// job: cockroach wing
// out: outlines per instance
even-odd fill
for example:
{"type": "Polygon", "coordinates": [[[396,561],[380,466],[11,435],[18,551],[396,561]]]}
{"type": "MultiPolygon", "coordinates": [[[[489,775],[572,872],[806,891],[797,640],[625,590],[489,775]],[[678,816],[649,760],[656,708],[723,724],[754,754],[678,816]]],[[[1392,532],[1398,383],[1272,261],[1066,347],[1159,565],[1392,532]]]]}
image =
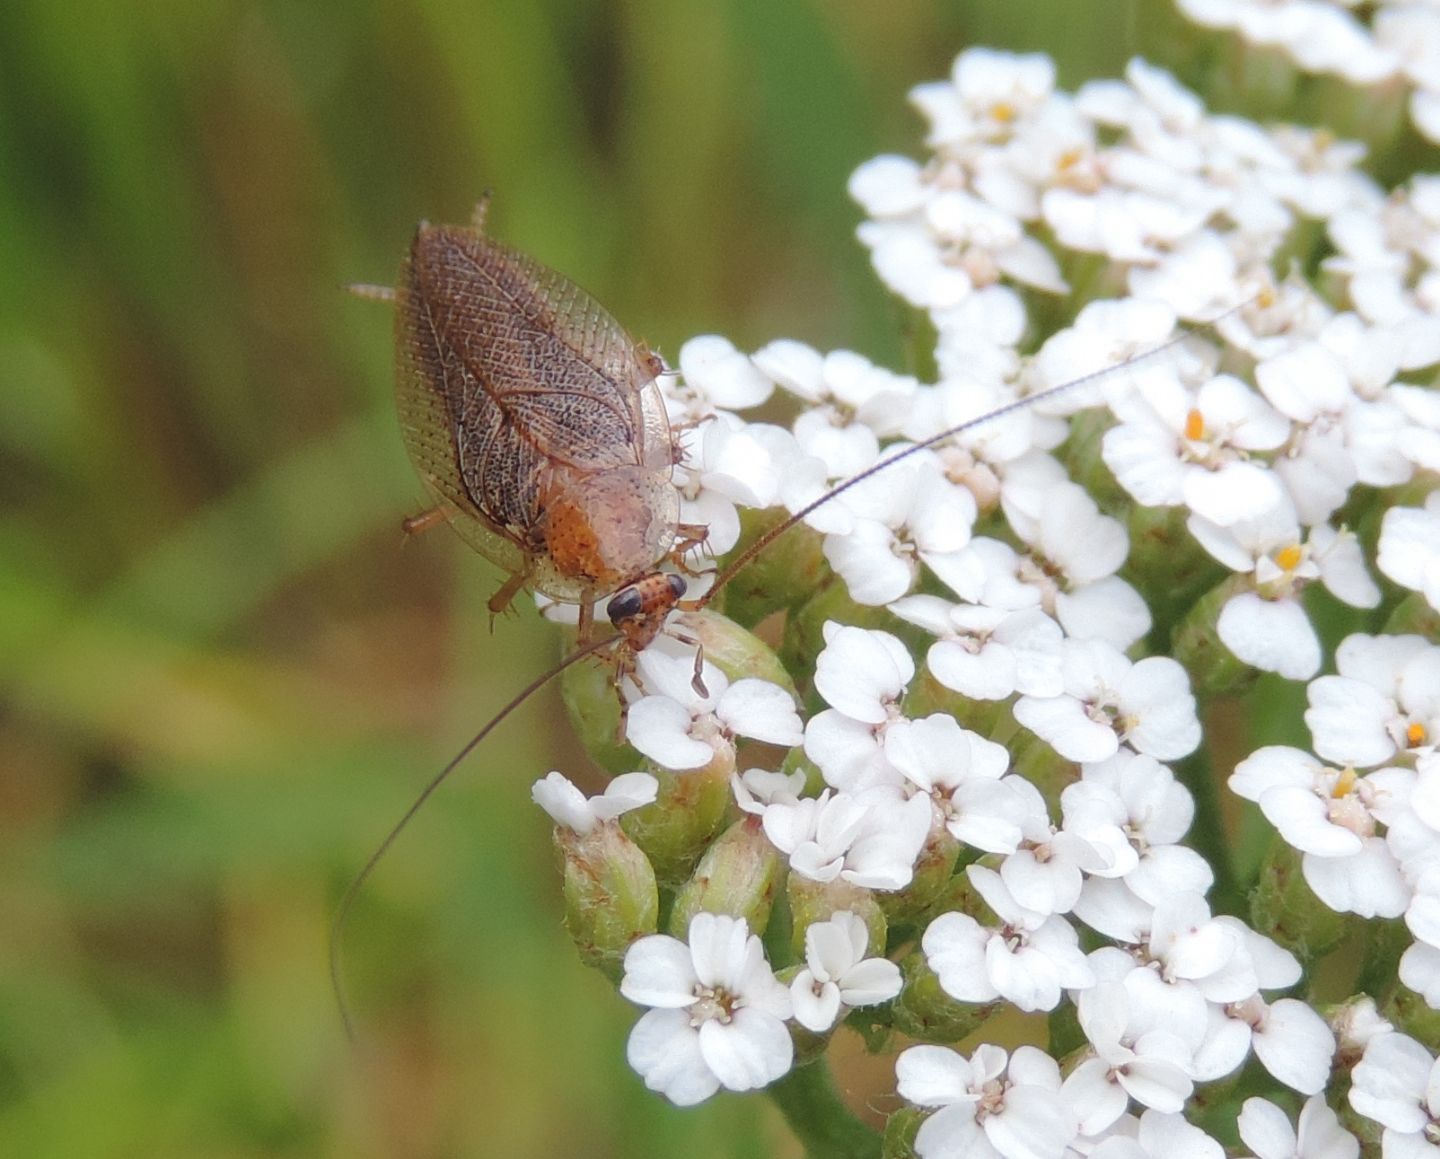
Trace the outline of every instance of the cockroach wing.
{"type": "Polygon", "coordinates": [[[591,297],[566,278],[471,228],[421,225],[397,282],[397,402],[405,445],[423,478],[441,502],[472,518],[455,521],[457,529],[484,554],[512,573],[524,570],[541,508],[542,489],[557,471],[584,475],[627,466],[668,473],[672,458],[669,430],[655,377],[658,366],[591,297]]]}

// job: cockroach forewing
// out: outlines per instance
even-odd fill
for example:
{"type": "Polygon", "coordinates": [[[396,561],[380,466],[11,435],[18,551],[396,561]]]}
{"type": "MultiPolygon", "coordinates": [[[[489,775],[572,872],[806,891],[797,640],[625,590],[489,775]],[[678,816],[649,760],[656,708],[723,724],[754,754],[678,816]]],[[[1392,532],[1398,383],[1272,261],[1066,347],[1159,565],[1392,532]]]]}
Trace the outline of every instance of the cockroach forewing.
{"type": "MultiPolygon", "coordinates": [[[[628,336],[608,312],[569,279],[470,227],[421,225],[402,267],[396,294],[397,405],[405,444],[427,485],[443,503],[466,517],[452,520],[468,542],[514,576],[530,571],[534,529],[541,512],[543,481],[559,469],[585,474],[625,466],[668,473],[675,454],[656,378],[659,361],[628,336]]],[[[573,593],[557,589],[550,593],[566,599],[573,593]]]]}

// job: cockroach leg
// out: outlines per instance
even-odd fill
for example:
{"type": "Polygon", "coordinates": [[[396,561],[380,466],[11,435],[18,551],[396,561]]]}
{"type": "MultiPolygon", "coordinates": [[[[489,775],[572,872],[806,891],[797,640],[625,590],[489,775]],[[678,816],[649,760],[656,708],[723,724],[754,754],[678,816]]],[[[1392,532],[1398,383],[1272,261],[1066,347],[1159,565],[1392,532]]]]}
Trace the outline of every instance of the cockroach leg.
{"type": "Polygon", "coordinates": [[[527,568],[509,577],[502,586],[490,599],[487,606],[492,616],[497,616],[505,612],[516,595],[527,586],[529,579],[529,569],[527,568]]]}
{"type": "Polygon", "coordinates": [[[403,519],[401,525],[402,532],[407,539],[424,532],[441,523],[449,521],[449,513],[444,507],[435,506],[403,519]]]}
{"type": "Polygon", "coordinates": [[[492,191],[488,189],[482,192],[481,196],[477,201],[471,215],[471,225],[477,232],[484,233],[484,225],[492,195],[492,191]]]}
{"type": "Polygon", "coordinates": [[[359,298],[390,303],[394,303],[396,299],[396,292],[393,287],[375,284],[356,283],[346,286],[348,292],[359,298]]]}

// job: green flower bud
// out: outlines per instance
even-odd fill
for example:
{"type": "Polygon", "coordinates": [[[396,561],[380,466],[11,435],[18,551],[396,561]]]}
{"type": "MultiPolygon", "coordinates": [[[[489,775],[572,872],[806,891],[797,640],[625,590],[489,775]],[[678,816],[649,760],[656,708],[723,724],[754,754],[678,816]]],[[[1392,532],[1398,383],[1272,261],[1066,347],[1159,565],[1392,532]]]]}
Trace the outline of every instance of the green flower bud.
{"type": "Polygon", "coordinates": [[[961,845],[944,827],[936,826],[932,830],[917,860],[911,884],[901,891],[881,893],[876,896],[890,924],[909,924],[921,917],[944,892],[953,876],[961,845]]]}
{"type": "Polygon", "coordinates": [[[718,667],[731,682],[750,677],[762,679],[779,685],[794,694],[795,690],[792,678],[772,649],[752,633],[727,617],[706,609],[696,612],[683,612],[676,619],[679,631],[697,640],[702,648],[705,661],[718,667]]]}
{"type": "Polygon", "coordinates": [[[1304,961],[1309,961],[1333,948],[1345,935],[1347,928],[1346,918],[1320,902],[1304,881],[1301,871],[1301,854],[1278,836],[1272,840],[1251,898],[1251,920],[1256,929],[1264,931],[1281,945],[1293,951],[1304,961]]]}
{"type": "Polygon", "coordinates": [[[929,967],[922,952],[916,951],[901,962],[904,986],[893,1007],[892,1019],[895,1029],[913,1038],[930,1043],[953,1043],[965,1038],[986,1022],[998,1007],[997,1003],[979,1004],[958,1002],[941,988],[938,977],[929,967]]]}
{"type": "MultiPolygon", "coordinates": [[[[723,612],[740,623],[752,628],[770,614],[798,603],[830,575],[821,547],[823,539],[818,532],[802,524],[787,531],[763,551],[730,582],[719,597],[723,612]]],[[[786,511],[741,509],[741,538],[727,558],[732,559],[766,532],[777,526],[788,517],[786,511]]]]}
{"type": "Polygon", "coordinates": [[[703,911],[743,918],[753,932],[762,933],[768,925],[777,890],[785,867],[780,853],[763,834],[759,816],[746,814],[708,847],[691,877],[679,890],[669,921],[670,933],[683,939],[695,914],[703,911]]]}
{"type": "Polygon", "coordinates": [[[915,1141],[920,1127],[929,1115],[917,1107],[903,1106],[888,1117],[884,1131],[882,1145],[882,1159],[915,1159],[915,1141]]]}
{"type": "Polygon", "coordinates": [[[887,920],[872,890],[839,879],[826,883],[816,882],[791,872],[787,882],[787,892],[792,919],[792,951],[797,959],[803,960],[805,953],[805,931],[812,923],[828,920],[835,912],[852,911],[865,922],[869,931],[869,953],[883,955],[887,934],[887,920]]]}
{"type": "Polygon", "coordinates": [[[728,761],[718,758],[700,770],[678,772],[647,766],[659,782],[658,797],[652,804],[626,813],[619,821],[625,832],[648,856],[661,886],[675,887],[688,878],[708,846],[725,822],[731,799],[730,779],[734,766],[732,752],[728,761]]]}
{"type": "Polygon", "coordinates": [[[1197,698],[1239,694],[1252,684],[1257,674],[1253,668],[1236,657],[1219,638],[1216,626],[1222,609],[1232,596],[1254,588],[1248,576],[1234,574],[1204,594],[1194,605],[1176,629],[1172,638],[1172,654],[1188,671],[1197,698]]]}
{"type": "Polygon", "coordinates": [[[1383,629],[1385,634],[1417,634],[1430,640],[1440,639],[1440,612],[1431,606],[1424,596],[1417,592],[1411,593],[1401,600],[1387,620],[1383,629]]]}
{"type": "Polygon", "coordinates": [[[573,663],[560,677],[561,693],[575,732],[591,759],[612,775],[636,769],[636,756],[621,735],[619,702],[615,688],[613,665],[602,656],[573,663]]]}
{"type": "Polygon", "coordinates": [[[658,894],[655,873],[641,849],[614,823],[602,823],[583,835],[561,825],[554,830],[554,844],[561,861],[563,880],[564,922],[583,962],[600,970],[614,982],[620,981],[625,953],[635,939],[656,932],[658,919],[658,894]]]}
{"type": "Polygon", "coordinates": [[[1188,511],[1185,507],[1151,508],[1136,505],[1130,508],[1126,522],[1131,548],[1122,576],[1144,594],[1162,639],[1168,629],[1182,619],[1198,599],[1226,574],[1190,534],[1186,524],[1188,511]]]}

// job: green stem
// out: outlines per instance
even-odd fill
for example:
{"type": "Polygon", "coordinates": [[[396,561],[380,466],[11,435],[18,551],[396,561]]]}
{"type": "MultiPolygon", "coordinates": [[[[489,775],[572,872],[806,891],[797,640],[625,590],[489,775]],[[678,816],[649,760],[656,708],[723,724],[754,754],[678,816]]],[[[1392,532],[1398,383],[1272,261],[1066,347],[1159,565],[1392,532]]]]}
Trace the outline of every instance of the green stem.
{"type": "Polygon", "coordinates": [[[827,1062],[821,1058],[797,1068],[767,1089],[767,1093],[780,1109],[792,1130],[804,1147],[806,1155],[818,1159],[877,1159],[881,1154],[881,1137],[857,1118],[841,1099],[834,1085],[827,1062]]]}
{"type": "Polygon", "coordinates": [[[1209,863],[1215,874],[1215,882],[1211,895],[1214,911],[1246,918],[1248,914],[1244,895],[1236,877],[1222,814],[1219,795],[1209,754],[1204,746],[1175,765],[1176,776],[1190,789],[1195,801],[1196,812],[1189,836],[1192,845],[1209,863]]]}

